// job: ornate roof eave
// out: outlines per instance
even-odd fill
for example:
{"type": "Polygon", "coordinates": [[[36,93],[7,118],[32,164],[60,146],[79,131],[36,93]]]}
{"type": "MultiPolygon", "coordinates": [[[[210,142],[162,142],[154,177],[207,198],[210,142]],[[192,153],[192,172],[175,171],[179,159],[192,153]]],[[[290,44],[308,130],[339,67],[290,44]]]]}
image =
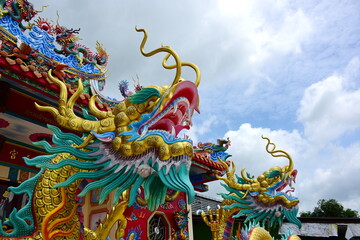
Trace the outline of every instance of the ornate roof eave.
{"type": "MultiPolygon", "coordinates": [[[[67,75],[84,79],[101,80],[105,79],[105,76],[103,72],[97,73],[88,73],[65,65],[47,56],[35,49],[24,43],[8,31],[2,26],[0,26],[0,74],[11,81],[14,81],[21,85],[22,85],[51,98],[56,99],[59,92],[59,87],[51,81],[48,77],[47,71],[50,69],[58,70],[60,79],[61,75],[65,75],[62,68],[66,69],[67,75]],[[34,61],[35,58],[41,60],[43,66],[40,69],[38,62],[34,61]]],[[[77,102],[80,106],[87,106],[91,95],[87,93],[80,96],[77,102]]],[[[98,109],[106,111],[110,110],[110,106],[105,102],[97,101],[98,109]]],[[[67,83],[69,95],[72,95],[75,91],[74,87],[67,83]]]]}
{"type": "MultiPolygon", "coordinates": [[[[6,56],[6,54],[0,51],[0,71],[1,77],[4,77],[19,84],[27,87],[35,91],[45,95],[56,100],[59,92],[59,88],[56,84],[52,83],[47,76],[47,72],[40,73],[36,70],[34,71],[24,65],[20,61],[16,59],[14,60],[6,56]]],[[[90,96],[83,95],[79,98],[77,102],[80,106],[88,106],[90,96]]],[[[97,104],[99,109],[104,111],[109,110],[107,104],[98,102],[100,103],[97,104]]],[[[68,91],[70,96],[74,93],[72,91],[68,91]]]]}
{"type": "Polygon", "coordinates": [[[225,169],[219,162],[215,161],[208,157],[202,152],[198,152],[196,151],[195,150],[192,161],[196,163],[207,167],[211,170],[213,170],[224,171],[225,169]]]}
{"type": "MultiPolygon", "coordinates": [[[[17,21],[7,14],[0,15],[0,54],[2,70],[0,73],[7,76],[25,86],[29,86],[41,94],[49,95],[57,98],[59,88],[48,78],[47,74],[49,70],[53,70],[55,76],[66,83],[70,96],[74,93],[77,87],[77,79],[81,79],[85,87],[83,93],[77,102],[78,104],[86,106],[90,98],[90,95],[94,90],[101,91],[105,84],[106,72],[105,68],[108,61],[108,54],[101,44],[97,42],[96,47],[96,53],[91,52],[87,47],[77,42],[80,38],[77,35],[79,30],[69,29],[58,24],[50,29],[43,26],[46,22],[48,27],[52,24],[46,19],[39,18],[24,28],[21,22],[17,21]],[[67,38],[63,39],[66,34],[67,38]]],[[[101,97],[96,102],[100,110],[109,111],[117,101],[101,97]]]]}

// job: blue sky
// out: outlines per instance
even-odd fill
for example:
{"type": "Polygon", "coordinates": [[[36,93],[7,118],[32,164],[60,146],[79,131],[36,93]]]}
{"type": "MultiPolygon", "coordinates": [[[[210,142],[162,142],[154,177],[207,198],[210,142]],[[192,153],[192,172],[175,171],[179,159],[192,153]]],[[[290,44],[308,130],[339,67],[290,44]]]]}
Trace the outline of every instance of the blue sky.
{"type": "MultiPolygon", "coordinates": [[[[299,171],[296,192],[301,201],[301,211],[312,210],[320,198],[339,200],[345,207],[360,211],[360,137],[360,55],[360,2],[356,0],[347,1],[333,0],[324,1],[250,0],[170,1],[125,1],[105,0],[100,3],[93,1],[48,0],[44,1],[33,1],[38,8],[45,4],[51,5],[39,16],[56,19],[56,9],[60,15],[59,23],[70,28],[81,28],[82,43],[93,49],[97,40],[104,44],[110,55],[109,76],[105,91],[107,96],[120,97],[116,88],[118,81],[134,79],[138,74],[142,86],[170,84],[174,73],[161,67],[162,56],[144,58],[138,50],[142,35],[134,31],[135,25],[146,28],[150,34],[146,49],[151,50],[163,44],[172,46],[178,53],[183,61],[192,62],[198,65],[202,74],[202,81],[199,87],[201,102],[201,114],[194,116],[194,126],[189,134],[195,142],[215,142],[217,138],[231,137],[232,145],[228,151],[239,169],[245,168],[255,176],[275,165],[285,165],[287,160],[273,159],[265,153],[265,142],[260,135],[269,136],[277,146],[291,154],[299,171]]],[[[214,196],[216,192],[225,191],[216,183],[211,185],[209,195],[214,196]]],[[[190,80],[195,78],[191,71],[184,71],[183,77],[190,80]]]]}

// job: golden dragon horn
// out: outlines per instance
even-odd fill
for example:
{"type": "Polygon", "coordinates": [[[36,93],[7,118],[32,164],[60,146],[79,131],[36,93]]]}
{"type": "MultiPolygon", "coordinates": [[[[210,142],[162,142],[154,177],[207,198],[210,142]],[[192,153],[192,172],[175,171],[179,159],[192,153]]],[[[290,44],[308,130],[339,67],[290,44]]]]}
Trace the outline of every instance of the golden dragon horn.
{"type": "MultiPolygon", "coordinates": [[[[227,163],[223,161],[219,158],[219,163],[225,168],[226,172],[226,177],[216,176],[216,178],[224,181],[228,186],[241,190],[249,190],[250,186],[250,184],[240,184],[236,181],[234,177],[235,175],[236,167],[234,162],[231,162],[232,168],[230,171],[227,163]]],[[[247,181],[253,183],[255,182],[255,180],[247,178],[243,178],[247,181]]],[[[242,174],[243,176],[243,173],[242,174]]]]}
{"type": "Polygon", "coordinates": [[[271,143],[269,138],[262,136],[262,138],[267,140],[268,142],[266,146],[266,151],[274,157],[284,157],[288,159],[289,161],[289,165],[285,167],[286,171],[286,172],[290,172],[294,168],[294,164],[292,159],[290,155],[286,152],[282,150],[274,150],[276,149],[276,145],[273,143],[271,143]],[[270,146],[272,147],[270,150],[270,146]]]}
{"type": "Polygon", "coordinates": [[[78,81],[78,87],[75,93],[68,100],[68,95],[66,85],[61,81],[52,76],[51,70],[49,70],[48,75],[53,82],[60,87],[60,91],[58,105],[58,109],[48,106],[41,106],[35,103],[36,108],[41,111],[45,111],[51,113],[55,118],[59,125],[72,130],[84,132],[90,132],[91,129],[98,133],[104,133],[108,131],[113,131],[116,129],[114,121],[114,115],[110,112],[102,112],[95,107],[95,103],[94,97],[91,98],[89,106],[90,109],[95,116],[101,119],[100,121],[94,121],[86,120],[75,115],[73,108],[76,101],[82,93],[83,89],[83,85],[80,78],[78,81]]]}
{"type": "Polygon", "coordinates": [[[198,68],[198,67],[191,63],[182,63],[178,54],[169,46],[163,46],[154,50],[150,52],[145,52],[144,47],[147,40],[148,35],[146,30],[144,29],[140,29],[136,26],[135,28],[137,32],[142,32],[144,33],[144,37],[140,45],[140,50],[143,55],[143,56],[148,57],[152,56],[158,53],[163,52],[168,53],[164,59],[162,64],[164,68],[169,69],[176,69],[176,73],[173,81],[171,85],[169,86],[172,86],[176,84],[182,80],[180,78],[181,74],[182,66],[188,66],[194,69],[196,73],[196,79],[195,83],[197,87],[198,86],[200,82],[200,72],[198,68]],[[171,55],[174,59],[176,64],[172,65],[167,65],[166,62],[171,55]]]}
{"type": "MultiPolygon", "coordinates": [[[[200,71],[197,65],[196,65],[192,63],[187,62],[183,62],[182,61],[181,66],[186,66],[190,67],[195,71],[196,75],[195,85],[198,87],[200,83],[201,77],[200,71]]],[[[170,54],[167,54],[165,58],[163,59],[162,66],[167,69],[172,69],[176,67],[176,65],[167,65],[167,61],[170,56],[170,54]]]]}
{"type": "Polygon", "coordinates": [[[44,11],[45,7],[48,7],[50,5],[43,5],[41,10],[35,10],[36,13],[40,13],[44,11]]]}
{"type": "Polygon", "coordinates": [[[241,175],[244,180],[248,182],[254,183],[257,181],[253,179],[250,179],[248,176],[247,178],[247,174],[244,173],[245,169],[244,167],[241,171],[241,175]]]}

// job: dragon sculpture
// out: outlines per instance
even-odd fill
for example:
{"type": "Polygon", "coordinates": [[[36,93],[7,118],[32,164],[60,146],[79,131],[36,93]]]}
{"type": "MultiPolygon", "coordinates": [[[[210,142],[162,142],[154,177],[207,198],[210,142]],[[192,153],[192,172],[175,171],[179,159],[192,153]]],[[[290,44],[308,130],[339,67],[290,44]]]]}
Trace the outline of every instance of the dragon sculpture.
{"type": "Polygon", "coordinates": [[[209,143],[203,143],[199,142],[197,147],[194,148],[194,151],[205,151],[209,153],[209,158],[214,161],[218,161],[219,159],[223,161],[226,161],[227,158],[232,156],[225,152],[229,147],[231,144],[231,142],[229,138],[227,140],[223,139],[219,139],[217,140],[217,144],[209,143]]]}
{"type": "MultiPolygon", "coordinates": [[[[298,212],[298,205],[299,201],[297,197],[294,197],[287,193],[294,192],[293,182],[294,184],[297,173],[290,155],[284,151],[280,150],[276,150],[276,146],[268,138],[262,137],[268,141],[266,151],[274,157],[284,157],[289,160],[289,164],[283,167],[273,167],[256,178],[252,177],[242,169],[241,173],[241,177],[235,175],[236,168],[233,162],[231,163],[232,167],[230,170],[228,163],[223,161],[219,160],[226,170],[226,177],[217,177],[227,184],[221,184],[229,193],[220,193],[223,199],[220,208],[215,210],[215,215],[212,209],[208,209],[208,216],[204,211],[200,210],[201,215],[204,221],[211,229],[214,240],[224,240],[231,239],[234,219],[246,214],[246,223],[260,224],[263,228],[267,222],[270,227],[282,226],[284,218],[300,227],[301,223],[296,216],[298,212]],[[287,187],[291,188],[285,192],[282,191],[287,187]]],[[[247,232],[247,238],[241,239],[273,239],[265,230],[258,226],[255,226],[242,233],[247,232]],[[257,238],[254,236],[261,236],[257,238]]]]}
{"type": "Polygon", "coordinates": [[[117,240],[123,238],[126,221],[124,214],[126,207],[133,204],[139,187],[143,187],[148,209],[153,210],[166,200],[167,189],[186,192],[190,203],[194,198],[194,190],[189,178],[189,170],[193,153],[192,140],[176,136],[183,129],[189,129],[194,111],[199,111],[199,98],[197,88],[200,82],[200,71],[194,64],[180,61],[178,54],[171,47],[163,46],[150,52],[143,50],[147,39],[147,31],[136,28],[137,32],[142,32],[144,36],[140,46],[141,53],[147,57],[160,53],[167,53],[162,63],[164,68],[177,70],[173,82],[168,86],[154,86],[144,87],[120,103],[111,111],[104,112],[97,109],[95,103],[96,95],[92,96],[89,102],[90,115],[84,110],[83,118],[76,115],[73,109],[75,102],[82,92],[82,83],[79,79],[77,91],[69,98],[65,84],[56,78],[49,72],[49,77],[60,89],[58,108],[35,105],[39,110],[51,113],[60,125],[71,130],[82,132],[83,136],[62,132],[58,127],[48,126],[53,132],[53,146],[44,140],[34,144],[44,147],[50,155],[39,156],[32,159],[24,158],[26,163],[41,168],[37,175],[10,190],[16,194],[27,194],[30,200],[22,209],[13,211],[0,229],[0,239],[106,239],[113,224],[119,221],[120,225],[116,233],[117,240]],[[100,203],[104,202],[110,192],[114,192],[113,208],[94,232],[82,227],[77,196],[85,196],[91,189],[101,188],[100,203]],[[195,82],[187,81],[181,78],[181,69],[185,66],[192,68],[196,74],[195,82]],[[171,55],[176,63],[168,66],[167,62],[171,55]]]}
{"type": "Polygon", "coordinates": [[[92,53],[90,49],[83,45],[77,42],[80,38],[78,36],[80,29],[69,29],[65,27],[60,25],[58,21],[56,25],[51,24],[47,19],[39,18],[35,21],[35,25],[49,34],[55,36],[56,41],[61,47],[61,49],[54,49],[55,53],[66,55],[64,56],[72,55],[76,57],[79,61],[79,65],[86,64],[91,64],[95,66],[105,66],[108,62],[108,55],[106,51],[103,47],[98,41],[96,44],[96,53],[92,53]]]}
{"type": "Polygon", "coordinates": [[[0,19],[2,15],[8,15],[14,20],[19,23],[19,27],[24,31],[28,28],[32,27],[31,26],[31,25],[25,27],[22,23],[23,20],[27,22],[28,22],[37,14],[42,11],[35,10],[32,3],[31,3],[26,0],[0,0],[0,19]]]}
{"type": "Polygon", "coordinates": [[[187,228],[188,222],[188,216],[189,212],[187,211],[175,211],[174,214],[174,218],[176,223],[177,229],[173,235],[172,238],[172,240],[185,240],[189,239],[187,228]]]}

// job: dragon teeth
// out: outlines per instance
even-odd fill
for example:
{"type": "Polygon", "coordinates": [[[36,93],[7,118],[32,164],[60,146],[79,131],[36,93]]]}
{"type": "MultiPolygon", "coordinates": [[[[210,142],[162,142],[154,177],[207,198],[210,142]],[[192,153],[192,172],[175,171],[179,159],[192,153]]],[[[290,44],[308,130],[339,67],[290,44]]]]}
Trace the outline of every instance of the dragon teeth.
{"type": "Polygon", "coordinates": [[[143,131],[142,129],[141,136],[139,137],[144,137],[148,131],[148,126],[144,126],[143,131]]]}

